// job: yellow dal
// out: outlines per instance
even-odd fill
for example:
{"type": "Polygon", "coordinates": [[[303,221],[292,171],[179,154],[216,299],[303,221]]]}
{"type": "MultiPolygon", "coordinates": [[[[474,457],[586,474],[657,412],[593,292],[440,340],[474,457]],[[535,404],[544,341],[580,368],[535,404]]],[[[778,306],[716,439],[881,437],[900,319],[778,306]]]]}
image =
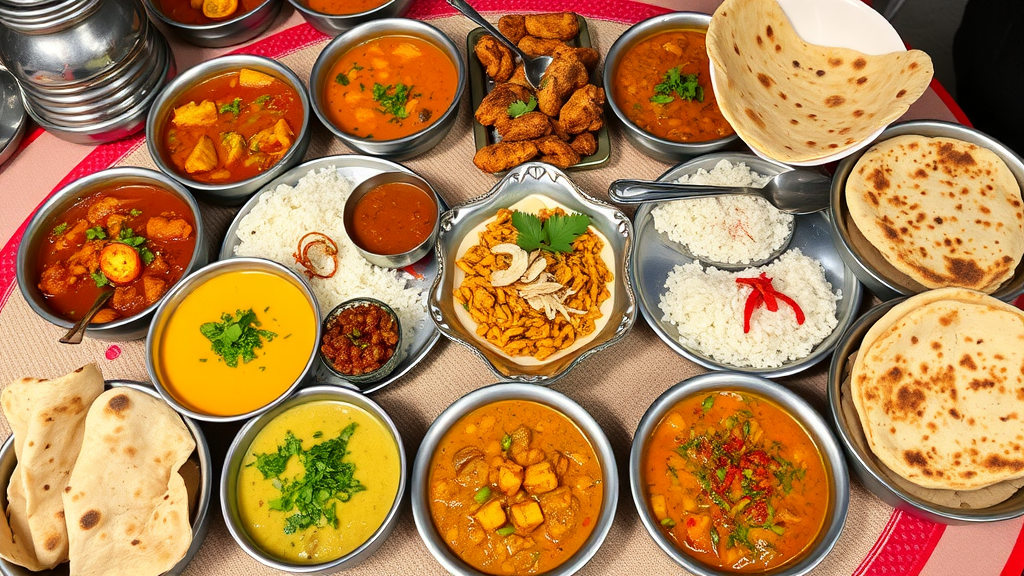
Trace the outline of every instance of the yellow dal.
{"type": "Polygon", "coordinates": [[[164,386],[177,401],[195,412],[223,416],[243,414],[265,406],[283,394],[300,375],[316,345],[315,336],[318,319],[302,291],[289,281],[274,274],[260,271],[237,271],[214,277],[193,290],[174,311],[163,333],[159,351],[159,366],[164,386]],[[229,367],[211,348],[211,343],[200,331],[200,325],[209,322],[219,322],[223,313],[233,314],[252,308],[263,329],[276,333],[277,337],[255,350],[256,358],[248,363],[239,362],[237,367],[229,367]]]}
{"type": "MultiPolygon", "coordinates": [[[[380,527],[394,502],[400,479],[400,461],[397,447],[392,435],[376,417],[362,409],[346,403],[334,401],[318,401],[297,406],[281,414],[264,427],[251,444],[243,460],[238,482],[238,506],[242,523],[248,533],[263,550],[288,561],[303,563],[321,563],[340,558],[360,546],[380,527]],[[354,493],[348,503],[335,502],[335,510],[339,523],[338,529],[328,525],[317,526],[289,535],[284,533],[286,518],[297,511],[285,512],[270,510],[267,503],[282,495],[252,464],[257,460],[254,454],[275,453],[289,430],[301,440],[304,451],[322,442],[336,438],[353,421],[357,426],[349,441],[346,461],[355,464],[354,477],[365,486],[366,490],[354,493]],[[315,432],[323,432],[322,438],[312,439],[315,432]]],[[[281,477],[288,479],[300,477],[305,473],[298,457],[292,457],[281,477]]]]}

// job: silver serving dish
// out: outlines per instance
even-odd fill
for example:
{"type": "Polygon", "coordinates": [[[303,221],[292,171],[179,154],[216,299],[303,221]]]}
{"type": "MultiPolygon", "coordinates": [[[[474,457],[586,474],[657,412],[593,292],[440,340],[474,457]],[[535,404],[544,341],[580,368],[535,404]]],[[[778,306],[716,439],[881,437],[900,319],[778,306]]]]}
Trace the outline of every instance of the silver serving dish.
{"type": "Polygon", "coordinates": [[[434,148],[444,139],[457,119],[461,98],[466,86],[466,67],[461,54],[453,42],[442,32],[429,24],[405,18],[384,18],[359,25],[328,43],[317,58],[311,72],[309,85],[315,114],[332,134],[348,147],[364,154],[386,157],[393,160],[405,160],[422,154],[434,148]],[[367,41],[387,35],[413,36],[434,45],[450,58],[457,71],[458,83],[453,100],[445,112],[433,123],[412,135],[390,140],[369,139],[351,135],[334,126],[325,113],[324,89],[326,83],[335,81],[328,77],[333,64],[352,48],[367,41]]]}
{"type": "MultiPolygon", "coordinates": [[[[868,257],[881,264],[877,265],[870,263],[854,244],[854,235],[862,237],[848,212],[845,190],[847,180],[860,158],[875,144],[894,137],[904,135],[919,135],[929,137],[944,137],[958,139],[989,149],[1005,162],[1020,186],[1024,190],[1024,160],[1012,150],[984,133],[962,125],[934,120],[918,120],[894,124],[885,129],[872,144],[848,156],[839,163],[832,182],[830,211],[831,232],[835,245],[846,264],[867,288],[880,299],[885,301],[901,296],[911,296],[927,289],[921,285],[905,285],[895,278],[902,275],[882,258],[881,254],[872,247],[868,257]]],[[[1010,301],[1024,293],[1024,262],[1017,266],[1014,276],[991,295],[1005,301],[1010,301]]]]}
{"type": "MultiPolygon", "coordinates": [[[[317,353],[321,337],[319,307],[311,289],[303,278],[282,265],[268,260],[256,258],[238,258],[213,263],[187,276],[173,287],[165,296],[154,314],[146,339],[146,367],[150,378],[160,396],[173,408],[181,414],[198,420],[221,423],[247,420],[264,413],[281,404],[302,384],[306,381],[317,360],[317,353]],[[314,342],[303,370],[289,386],[274,400],[262,407],[243,414],[221,416],[197,412],[183,405],[164,387],[162,374],[157,357],[161,350],[163,334],[169,321],[175,310],[192,291],[212,278],[235,271],[259,271],[275,275],[299,288],[311,306],[316,320],[314,328],[314,342]]],[[[229,297],[225,302],[225,308],[232,306],[229,297]]],[[[217,385],[211,381],[208,385],[217,385]]]]}
{"type": "MultiPolygon", "coordinates": [[[[181,418],[195,439],[196,449],[190,459],[199,463],[200,481],[195,499],[195,509],[191,511],[192,541],[184,557],[162,576],[178,576],[183,573],[204,542],[209,526],[210,519],[209,508],[213,495],[212,479],[215,473],[208,445],[201,428],[186,416],[181,418]]],[[[17,462],[13,436],[9,436],[0,449],[0,508],[7,510],[7,487],[17,462]]],[[[35,572],[14,564],[4,559],[0,559],[0,574],[7,576],[69,576],[69,565],[65,562],[50,570],[35,572]]],[[[131,388],[154,397],[159,397],[148,384],[125,380],[107,380],[106,389],[121,387],[131,388]]]]}
{"type": "Polygon", "coordinates": [[[299,12],[308,23],[321,32],[330,36],[336,36],[349,30],[360,24],[380,19],[402,17],[413,0],[387,0],[378,7],[358,13],[346,14],[331,14],[318,11],[308,7],[308,0],[288,0],[291,5],[299,12]]]}
{"type": "Polygon", "coordinates": [[[407,460],[400,433],[392,420],[380,406],[362,394],[342,388],[323,386],[316,386],[301,390],[282,404],[246,423],[236,435],[226,455],[223,473],[220,480],[220,498],[222,514],[229,532],[239,546],[250,556],[264,565],[287,573],[311,576],[323,576],[357,566],[369,558],[388,538],[398,522],[408,475],[407,460]],[[367,541],[350,553],[335,560],[316,564],[300,564],[284,561],[262,550],[246,532],[240,519],[237,504],[238,474],[243,460],[252,442],[265,425],[290,408],[315,401],[333,401],[349,403],[365,410],[378,419],[393,436],[399,452],[401,476],[397,493],[389,511],[382,524],[367,541]]]}
{"type": "Polygon", "coordinates": [[[583,360],[621,340],[635,323],[637,312],[635,297],[629,279],[632,275],[634,228],[627,216],[612,206],[591,196],[575,185],[563,171],[544,163],[528,162],[512,169],[484,196],[456,206],[442,215],[437,250],[440,272],[431,287],[428,304],[431,317],[441,332],[450,339],[466,347],[482,359],[498,378],[522,382],[550,385],[562,377],[583,360]],[[589,214],[592,226],[606,237],[614,254],[614,262],[605,263],[614,275],[611,289],[613,302],[607,323],[590,342],[566,355],[535,365],[520,365],[475,334],[475,326],[467,326],[459,318],[455,310],[458,305],[454,298],[457,253],[462,242],[477,226],[493,218],[499,208],[506,208],[533,194],[545,195],[573,211],[589,214]]]}
{"type": "MultiPolygon", "coordinates": [[[[788,248],[799,248],[803,254],[821,262],[826,278],[833,288],[841,290],[842,298],[837,301],[837,326],[834,332],[817,345],[807,357],[776,368],[759,369],[728,365],[681,344],[677,327],[664,320],[659,305],[667,277],[675,266],[692,262],[693,258],[677,243],[657,231],[652,213],[655,203],[647,203],[640,206],[634,217],[636,240],[633,251],[634,262],[632,283],[636,290],[641,312],[660,339],[677,353],[706,368],[714,370],[735,370],[766,377],[780,377],[795,374],[813,366],[829,355],[848,326],[856,319],[862,297],[862,289],[855,275],[844,263],[830,239],[828,218],[823,213],[795,216],[793,236],[788,248]]],[[[721,152],[704,156],[672,168],[660,177],[658,181],[673,181],[685,174],[691,174],[700,169],[710,171],[722,158],[734,163],[743,162],[754,172],[772,177],[790,168],[782,164],[762,159],[748,153],[721,152]]]]}
{"type": "Polygon", "coordinates": [[[848,473],[842,450],[822,417],[805,401],[793,392],[767,379],[747,374],[721,372],[700,375],[678,383],[659,397],[645,413],[634,436],[629,461],[630,486],[633,499],[644,527],[662,550],[687,571],[700,576],[723,576],[736,574],[736,571],[717,569],[698,561],[683,551],[664,535],[658,522],[650,510],[643,475],[643,458],[648,440],[665,415],[680,401],[695,394],[721,390],[732,390],[750,393],[770,400],[800,423],[816,445],[821,455],[829,483],[829,509],[826,513],[823,527],[816,540],[799,559],[769,572],[774,576],[797,576],[809,573],[830,553],[841,535],[849,509],[850,487],[848,473]]]}
{"type": "Polygon", "coordinates": [[[257,191],[301,161],[308,148],[311,132],[311,122],[309,98],[303,82],[285,65],[274,60],[254,55],[237,54],[223,56],[206,61],[188,70],[173,80],[157,95],[146,123],[146,139],[148,151],[159,169],[187,187],[202,200],[216,204],[227,205],[239,205],[257,191]],[[182,93],[201,82],[224,73],[238,70],[243,67],[271,75],[289,85],[298,95],[303,111],[302,126],[297,129],[294,143],[277,163],[256,176],[241,181],[226,183],[206,183],[193,180],[186,174],[179,172],[165,156],[159,145],[165,124],[170,121],[175,102],[182,93]]]}
{"type": "Polygon", "coordinates": [[[0,165],[7,161],[17,149],[25,132],[27,123],[27,117],[19,88],[14,76],[7,70],[0,68],[0,165]]]}
{"type": "Polygon", "coordinates": [[[148,13],[182,40],[198,46],[215,48],[229,46],[248,41],[260,35],[272,25],[283,5],[283,0],[265,0],[252,11],[208,24],[185,24],[174,20],[162,12],[159,0],[144,0],[148,13]]]}
{"type": "Polygon", "coordinates": [[[849,356],[859,350],[864,337],[874,324],[895,306],[907,299],[900,297],[875,306],[848,329],[836,348],[828,373],[827,394],[831,419],[848,459],[852,473],[871,493],[890,506],[931,522],[950,525],[961,525],[1008,520],[1024,515],[1024,490],[1019,490],[1010,498],[996,505],[979,509],[953,508],[928,502],[908,492],[890,479],[891,472],[883,472],[884,465],[867,449],[862,449],[852,441],[854,430],[859,435],[863,435],[860,422],[847,420],[841,405],[841,386],[850,368],[848,361],[849,356]]]}
{"type": "MultiPolygon", "coordinates": [[[[714,140],[690,143],[676,142],[655,136],[642,129],[629,119],[615,101],[614,83],[615,71],[620,60],[632,46],[638,42],[658,33],[683,29],[701,30],[706,31],[711,19],[710,15],[693,12],[676,12],[650,18],[634,25],[628,29],[614,42],[605,58],[603,70],[604,88],[608,105],[619,122],[628,141],[641,152],[659,161],[670,163],[675,163],[708,153],[726,149],[738,149],[741,145],[737,134],[714,140]]],[[[710,78],[702,79],[707,90],[712,90],[710,78]]]]}
{"type": "Polygon", "coordinates": [[[577,572],[597,553],[613,525],[619,492],[619,477],[614,453],[601,425],[581,406],[568,397],[552,389],[518,383],[498,383],[471,392],[456,401],[434,420],[420,444],[412,472],[411,496],[413,513],[417,531],[431,553],[448,573],[459,576],[486,576],[461,560],[448,546],[434,525],[428,500],[431,462],[438,445],[443,437],[458,420],[479,408],[499,401],[522,400],[543,404],[561,413],[578,426],[593,448],[601,465],[603,485],[603,498],[600,515],[589,537],[575,554],[543,576],[568,576],[577,572]]]}
{"type": "MultiPolygon", "coordinates": [[[[65,330],[70,330],[75,323],[59,317],[51,312],[37,286],[36,258],[41,244],[58,221],[60,215],[78,201],[89,194],[103,188],[124,184],[143,183],[158,187],[180,198],[191,210],[195,224],[196,243],[192,258],[182,274],[186,276],[208,263],[208,254],[203,223],[198,204],[187,190],[161,173],[149,169],[133,167],[120,167],[101,171],[74,181],[51,196],[36,212],[27,225],[23,239],[18,248],[17,265],[17,278],[19,287],[23,296],[35,313],[45,320],[65,330]]],[[[88,337],[100,340],[117,341],[140,339],[145,337],[154,313],[159,306],[159,302],[148,307],[140,314],[87,328],[85,333],[88,337]]]]}
{"type": "MultiPolygon", "coordinates": [[[[386,160],[367,156],[353,155],[337,155],[308,161],[293,168],[265,186],[261,193],[281,185],[293,186],[310,171],[318,171],[333,165],[342,176],[357,184],[382,173],[395,172],[414,173],[403,165],[386,160]]],[[[440,338],[440,334],[430,320],[424,316],[422,323],[415,328],[411,341],[407,342],[397,366],[387,377],[372,383],[357,383],[339,377],[327,368],[322,362],[315,368],[313,378],[317,382],[351,387],[367,394],[377,391],[404,376],[424,358],[440,338]]],[[[227,231],[218,258],[223,260],[235,257],[235,249],[240,243],[237,233],[240,222],[259,201],[260,193],[253,197],[239,210],[227,231]]],[[[407,286],[428,290],[438,272],[437,260],[429,252],[426,257],[411,266],[412,270],[421,276],[407,280],[407,286]]],[[[447,210],[447,205],[441,196],[437,195],[440,210],[447,210]]]]}

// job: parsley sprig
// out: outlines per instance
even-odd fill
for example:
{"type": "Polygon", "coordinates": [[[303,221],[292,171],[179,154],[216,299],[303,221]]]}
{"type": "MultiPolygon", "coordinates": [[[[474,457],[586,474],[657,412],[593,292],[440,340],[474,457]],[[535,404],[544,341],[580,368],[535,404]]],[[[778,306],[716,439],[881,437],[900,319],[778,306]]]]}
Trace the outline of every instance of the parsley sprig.
{"type": "Polygon", "coordinates": [[[210,322],[200,325],[200,331],[211,343],[211,350],[222,358],[226,365],[233,368],[238,366],[238,357],[242,358],[243,363],[248,363],[256,358],[255,350],[263,347],[263,340],[272,341],[278,334],[257,328],[262,325],[257,319],[255,312],[251,308],[245,311],[237,310],[234,316],[228,313],[223,313],[220,322],[210,322]]]}
{"type": "Polygon", "coordinates": [[[658,104],[666,104],[674,101],[673,92],[683,99],[689,101],[697,100],[699,102],[704,102],[704,92],[703,87],[699,85],[697,74],[682,75],[678,66],[666,71],[662,81],[654,87],[655,94],[650,98],[651,102],[658,104]]]}
{"type": "Polygon", "coordinates": [[[410,93],[412,87],[399,83],[396,85],[383,85],[379,83],[375,83],[373,87],[373,99],[381,105],[380,112],[393,115],[396,119],[404,119],[408,117],[408,113],[405,109],[410,93]]]}
{"type": "Polygon", "coordinates": [[[531,95],[527,103],[520,100],[518,100],[509,105],[507,111],[509,118],[517,118],[536,109],[537,101],[535,97],[531,95]]]}
{"type": "Polygon", "coordinates": [[[579,236],[587,231],[590,223],[589,217],[584,214],[576,213],[565,215],[558,214],[551,216],[542,222],[536,215],[515,211],[512,216],[512,223],[518,232],[516,241],[518,246],[528,252],[539,249],[551,252],[573,252],[572,244],[579,236]]]}

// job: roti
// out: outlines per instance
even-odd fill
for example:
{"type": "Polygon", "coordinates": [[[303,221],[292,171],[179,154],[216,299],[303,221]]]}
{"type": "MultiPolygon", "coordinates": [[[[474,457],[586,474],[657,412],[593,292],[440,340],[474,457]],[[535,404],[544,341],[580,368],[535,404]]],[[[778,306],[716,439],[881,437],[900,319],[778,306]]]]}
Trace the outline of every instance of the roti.
{"type": "Polygon", "coordinates": [[[745,142],[770,158],[783,162],[805,162],[821,159],[855,146],[902,115],[927,90],[934,69],[927,53],[916,50],[879,55],[867,55],[854,50],[810,44],[800,38],[775,0],[725,0],[714,13],[707,34],[707,48],[716,76],[716,94],[721,112],[745,142]]]}
{"type": "Polygon", "coordinates": [[[957,288],[942,288],[911,297],[885,314],[866,334],[852,371],[851,393],[870,449],[891,471],[921,487],[952,490],[975,490],[1024,476],[1024,311],[979,292],[957,288]]]}
{"type": "Polygon", "coordinates": [[[888,139],[873,146],[856,163],[846,183],[846,199],[850,214],[862,234],[893,267],[928,288],[958,286],[991,293],[1012,276],[1024,253],[1024,214],[1020,186],[1005,162],[989,149],[955,139],[905,135],[888,139]]]}

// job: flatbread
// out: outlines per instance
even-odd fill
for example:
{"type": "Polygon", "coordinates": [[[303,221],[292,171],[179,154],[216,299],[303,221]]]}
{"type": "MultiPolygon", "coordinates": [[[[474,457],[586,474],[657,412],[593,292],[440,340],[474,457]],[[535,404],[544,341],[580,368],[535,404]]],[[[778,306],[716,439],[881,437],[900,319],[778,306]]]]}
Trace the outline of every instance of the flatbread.
{"type": "Polygon", "coordinates": [[[0,516],[0,556],[14,563],[36,571],[52,568],[68,559],[68,539],[65,525],[62,495],[80,450],[88,407],[103,390],[104,383],[102,375],[95,364],[89,364],[65,376],[52,380],[24,378],[9,384],[0,396],[0,403],[13,431],[17,463],[8,487],[8,507],[5,515],[0,516]]]}
{"type": "Polygon", "coordinates": [[[803,41],[797,34],[782,10],[774,0],[725,0],[714,13],[707,33],[707,49],[716,77],[716,92],[721,112],[745,142],[770,158],[783,162],[803,162],[821,159],[852,147],[901,116],[927,89],[933,73],[932,62],[926,53],[916,50],[879,55],[868,55],[849,49],[814,45],[803,41]]]}
{"type": "Polygon", "coordinates": [[[70,576],[158,576],[171,568],[187,553],[192,537],[186,486],[178,471],[195,449],[195,442],[181,418],[162,400],[129,388],[114,388],[103,393],[94,403],[87,415],[83,447],[63,497],[70,541],[70,576]]]}
{"type": "Polygon", "coordinates": [[[866,334],[852,372],[851,392],[870,450],[891,470],[920,487],[952,490],[975,490],[1024,476],[1024,311],[979,292],[957,288],[942,288],[911,297],[888,312],[866,334]]]}
{"type": "Polygon", "coordinates": [[[863,235],[893,267],[928,288],[958,286],[991,293],[1012,276],[1024,253],[1024,215],[1020,185],[1003,160],[992,151],[974,144],[954,139],[905,135],[888,139],[873,146],[858,160],[847,180],[846,199],[850,215],[863,235]]]}

